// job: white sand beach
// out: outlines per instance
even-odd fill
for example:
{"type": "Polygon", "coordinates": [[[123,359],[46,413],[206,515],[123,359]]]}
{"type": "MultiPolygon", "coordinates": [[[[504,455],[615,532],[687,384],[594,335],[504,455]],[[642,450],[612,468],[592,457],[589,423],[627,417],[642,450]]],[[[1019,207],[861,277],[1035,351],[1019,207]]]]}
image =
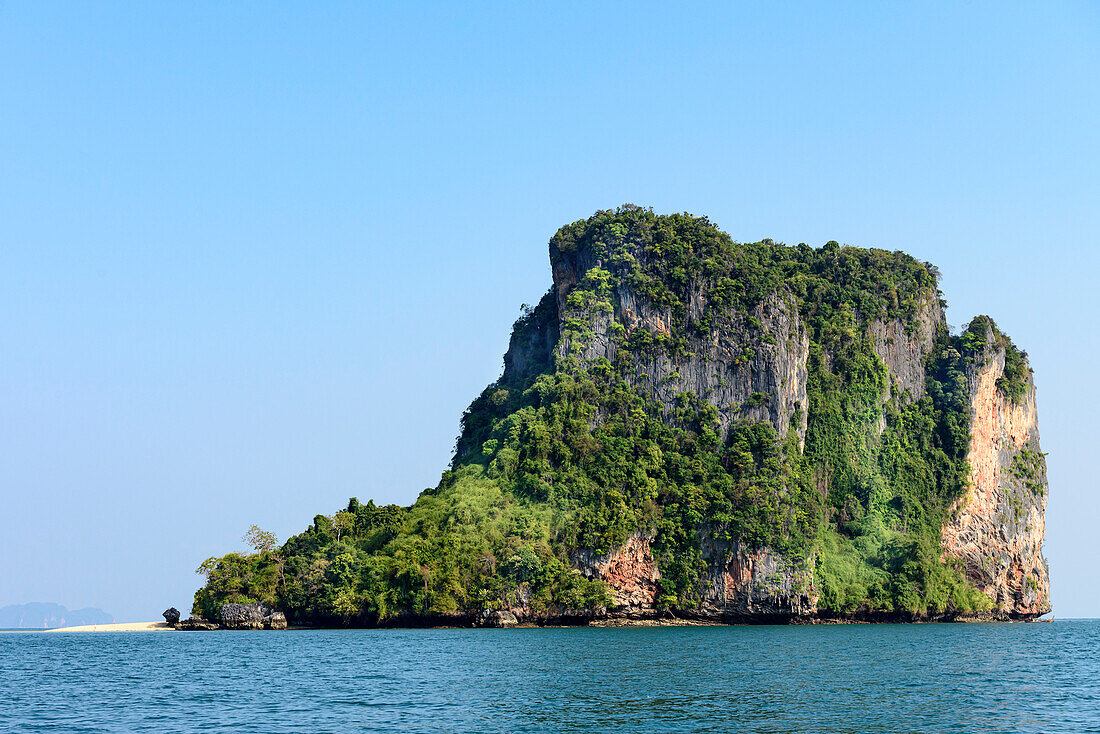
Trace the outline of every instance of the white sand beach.
{"type": "Polygon", "coordinates": [[[169,631],[173,629],[163,622],[140,622],[75,626],[50,629],[44,631],[53,633],[58,632],[94,632],[169,631]]]}

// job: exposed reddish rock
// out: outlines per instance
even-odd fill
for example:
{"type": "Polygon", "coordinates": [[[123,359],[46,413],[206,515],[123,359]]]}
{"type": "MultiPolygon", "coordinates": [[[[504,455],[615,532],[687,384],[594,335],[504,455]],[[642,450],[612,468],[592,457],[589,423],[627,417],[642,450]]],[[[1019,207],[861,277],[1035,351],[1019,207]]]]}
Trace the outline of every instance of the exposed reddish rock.
{"type": "Polygon", "coordinates": [[[1005,370],[1005,350],[988,330],[985,361],[967,374],[971,397],[971,443],[968,458],[970,469],[968,492],[954,505],[951,519],[942,532],[946,555],[962,559],[968,579],[992,600],[998,610],[1009,617],[1033,617],[1050,611],[1048,567],[1042,553],[1048,485],[1039,442],[1035,386],[1029,377],[1026,394],[1015,404],[998,390],[996,383],[1005,370]]]}
{"type": "Polygon", "coordinates": [[[589,550],[579,550],[574,557],[574,563],[587,577],[601,579],[607,583],[612,597],[612,606],[609,611],[615,614],[649,614],[655,610],[659,588],[660,574],[651,551],[652,536],[637,531],[628,538],[624,544],[611,553],[599,555],[589,550]]]}
{"type": "MultiPolygon", "coordinates": [[[[814,614],[817,598],[813,588],[813,577],[810,568],[795,565],[768,549],[749,550],[736,543],[732,545],[705,538],[703,548],[708,565],[709,583],[704,590],[704,598],[697,612],[698,616],[727,619],[753,619],[814,614]]],[[[650,617],[659,615],[658,598],[660,573],[651,551],[652,536],[637,531],[624,544],[610,553],[597,555],[590,551],[578,551],[573,561],[586,576],[603,580],[611,592],[612,604],[607,611],[613,617],[650,617]]]]}

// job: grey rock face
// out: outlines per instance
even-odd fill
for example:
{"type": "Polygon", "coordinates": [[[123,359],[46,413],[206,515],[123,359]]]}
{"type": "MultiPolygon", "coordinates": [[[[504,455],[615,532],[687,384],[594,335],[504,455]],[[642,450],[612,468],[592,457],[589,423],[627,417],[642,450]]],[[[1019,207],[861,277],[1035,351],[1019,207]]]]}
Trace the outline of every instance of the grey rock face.
{"type": "MultiPolygon", "coordinates": [[[[771,294],[747,313],[735,312],[725,314],[705,335],[689,334],[687,348],[675,360],[662,351],[653,356],[631,355],[632,367],[626,381],[653,401],[668,416],[675,415],[677,396],[690,392],[717,408],[719,426],[723,440],[735,421],[770,422],[781,437],[794,427],[803,443],[806,430],[808,335],[792,296],[785,288],[771,294]]],[[[620,348],[613,333],[621,327],[626,337],[640,329],[657,337],[671,333],[674,323],[670,307],[655,305],[639,295],[624,281],[613,288],[611,313],[597,311],[590,315],[591,336],[586,337],[578,352],[567,336],[559,339],[555,350],[560,358],[571,354],[586,364],[602,359],[615,363],[620,348]]],[[[568,307],[569,293],[591,268],[604,265],[584,249],[571,253],[551,252],[560,333],[568,319],[576,316],[568,307]]],[[[707,306],[704,294],[697,289],[689,294],[685,304],[688,321],[702,317],[707,306]]]]}
{"type": "MultiPolygon", "coordinates": [[[[677,394],[692,392],[718,409],[718,422],[723,440],[735,421],[770,422],[781,437],[792,427],[798,432],[800,443],[805,439],[806,423],[808,337],[792,298],[778,291],[754,308],[751,314],[733,314],[732,323],[714,329],[703,339],[693,340],[686,356],[675,361],[663,354],[651,359],[635,359],[636,369],[626,380],[658,403],[667,414],[674,414],[677,394]],[[759,329],[752,323],[751,318],[761,325],[759,329]]],[[[629,289],[623,289],[620,295],[622,312],[628,329],[660,330],[664,318],[635,299],[629,289]]]]}
{"type": "Polygon", "coordinates": [[[221,622],[221,628],[232,630],[281,630],[287,628],[287,621],[285,615],[281,612],[271,610],[261,603],[251,604],[223,604],[219,610],[219,618],[221,622]]]}
{"type": "Polygon", "coordinates": [[[230,603],[221,605],[219,612],[219,619],[223,627],[227,629],[262,629],[264,617],[269,613],[262,603],[246,604],[234,604],[230,603]]]}
{"type": "Polygon", "coordinates": [[[264,628],[271,630],[283,630],[287,629],[287,621],[285,615],[281,612],[276,611],[271,613],[264,618],[264,628]]]}
{"type": "Polygon", "coordinates": [[[921,303],[915,324],[908,326],[900,319],[875,319],[868,324],[868,331],[876,353],[885,365],[891,377],[891,393],[904,401],[918,401],[926,392],[924,359],[932,351],[937,330],[945,324],[944,312],[937,298],[932,294],[926,294],[921,303]]]}
{"type": "Polygon", "coordinates": [[[703,600],[700,611],[707,615],[725,618],[755,618],[792,615],[807,616],[816,612],[817,599],[812,567],[806,564],[799,565],[766,548],[752,550],[739,543],[729,543],[710,537],[704,537],[702,544],[704,558],[708,564],[709,582],[705,587],[703,600]]]}
{"type": "Polygon", "coordinates": [[[501,381],[506,384],[516,382],[551,365],[555,345],[559,336],[558,312],[555,298],[552,293],[547,293],[538,305],[516,323],[504,359],[504,372],[501,381]]]}
{"type": "Polygon", "coordinates": [[[181,616],[179,610],[173,607],[171,607],[163,612],[162,615],[168,625],[174,625],[179,623],[181,616]]]}

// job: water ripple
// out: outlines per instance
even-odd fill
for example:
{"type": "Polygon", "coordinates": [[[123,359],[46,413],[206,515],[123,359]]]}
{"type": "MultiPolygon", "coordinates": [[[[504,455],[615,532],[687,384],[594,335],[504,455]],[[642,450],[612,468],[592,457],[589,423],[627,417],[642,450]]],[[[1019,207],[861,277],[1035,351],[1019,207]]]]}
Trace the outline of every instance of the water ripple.
{"type": "Polygon", "coordinates": [[[750,734],[806,732],[986,732],[991,733],[1100,732],[1100,622],[1077,621],[1038,625],[915,625],[597,629],[307,631],[280,633],[128,633],[0,635],[0,732],[500,732],[744,732],[750,734]]]}

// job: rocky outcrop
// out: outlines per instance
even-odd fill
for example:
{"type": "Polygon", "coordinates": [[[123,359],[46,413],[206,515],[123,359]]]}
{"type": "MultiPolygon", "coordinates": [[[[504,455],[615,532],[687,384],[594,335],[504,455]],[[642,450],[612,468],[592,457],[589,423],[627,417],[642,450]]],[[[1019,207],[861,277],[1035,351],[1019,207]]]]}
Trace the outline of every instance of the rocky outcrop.
{"type": "MultiPolygon", "coordinates": [[[[245,604],[228,603],[221,605],[218,611],[218,620],[214,621],[196,617],[181,621],[177,619],[175,623],[168,622],[178,630],[195,631],[230,630],[287,630],[287,620],[284,612],[271,610],[261,603],[245,604]]],[[[165,612],[166,620],[169,612],[165,612]]]]}
{"type": "Polygon", "coordinates": [[[193,616],[185,620],[178,622],[175,626],[176,630],[191,631],[211,631],[220,629],[218,624],[202,618],[193,616]]]}
{"type": "Polygon", "coordinates": [[[264,618],[264,629],[275,630],[286,630],[288,627],[287,619],[284,613],[279,611],[273,611],[264,618]]]}
{"type": "Polygon", "coordinates": [[[263,629],[263,621],[268,612],[266,608],[261,603],[249,604],[243,604],[230,603],[221,605],[219,612],[219,620],[222,626],[227,629],[263,629]]]}
{"type": "Polygon", "coordinates": [[[703,615],[726,619],[757,621],[772,618],[788,618],[794,616],[810,616],[816,612],[817,595],[814,589],[812,567],[794,563],[767,548],[752,550],[739,543],[728,543],[709,537],[702,540],[703,555],[708,564],[708,578],[700,611],[703,615]]]}
{"type": "Polygon", "coordinates": [[[519,619],[513,611],[507,610],[483,610],[478,616],[474,623],[477,627],[500,628],[514,627],[519,623],[519,619]]]}
{"type": "Polygon", "coordinates": [[[1005,372],[1006,351],[989,325],[984,350],[966,373],[971,403],[971,441],[968,459],[970,470],[968,491],[953,507],[950,521],[945,525],[942,536],[946,555],[962,561],[967,578],[992,600],[997,610],[1010,618],[1031,618],[1050,611],[1048,566],[1042,554],[1048,486],[1044,456],[1039,445],[1036,390],[1029,372],[1026,391],[1018,401],[1009,400],[996,384],[1005,372]]]}
{"type": "MultiPolygon", "coordinates": [[[[563,227],[549,240],[553,286],[515,322],[502,372],[465,410],[451,468],[409,508],[348,505],[355,527],[332,529],[323,516],[280,548],[280,601],[297,624],[502,627],[618,620],[654,622],[673,616],[707,621],[893,621],[1032,618],[1048,609],[1048,573],[1042,555],[1047,481],[1038,436],[1034,387],[1020,351],[983,316],[955,336],[947,330],[936,268],[900,252],[825,244],[736,243],[704,217],[664,215],[627,204],[563,227]],[[349,574],[322,574],[317,570],[350,540],[349,574]]],[[[202,564],[209,572],[196,605],[216,621],[190,620],[180,628],[285,628],[286,620],[257,604],[219,604],[268,588],[267,563],[229,556],[202,564]]]]}
{"type": "MultiPolygon", "coordinates": [[[[751,550],[738,543],[730,543],[705,536],[702,540],[703,559],[707,565],[702,602],[691,616],[722,621],[750,621],[783,620],[795,616],[811,616],[816,612],[817,595],[814,591],[812,569],[792,563],[769,549],[751,550]]],[[[661,575],[652,553],[653,535],[639,531],[630,536],[621,546],[609,553],[599,554],[583,549],[576,551],[570,560],[586,577],[602,580],[607,584],[612,600],[607,612],[611,617],[621,619],[645,619],[663,616],[659,599],[661,575]]]]}
{"type": "Polygon", "coordinates": [[[223,629],[238,630],[286,629],[287,625],[286,619],[283,613],[271,610],[261,603],[245,604],[236,604],[230,603],[221,605],[219,612],[219,620],[223,629]]]}
{"type": "Polygon", "coordinates": [[[609,553],[598,554],[590,549],[577,549],[571,558],[573,565],[589,578],[604,580],[612,596],[611,612],[619,616],[632,617],[650,616],[656,611],[659,588],[660,573],[652,554],[651,546],[653,539],[652,535],[639,531],[630,536],[620,547],[609,553]]]}
{"type": "Polygon", "coordinates": [[[508,348],[504,358],[504,372],[501,379],[502,384],[511,384],[520,382],[525,378],[549,367],[554,353],[554,348],[559,336],[559,328],[557,302],[552,292],[548,292],[534,308],[525,309],[523,316],[514,325],[508,348]]]}
{"type": "Polygon", "coordinates": [[[179,610],[173,607],[171,607],[163,612],[162,615],[169,626],[177,624],[180,620],[180,614],[179,610]]]}

